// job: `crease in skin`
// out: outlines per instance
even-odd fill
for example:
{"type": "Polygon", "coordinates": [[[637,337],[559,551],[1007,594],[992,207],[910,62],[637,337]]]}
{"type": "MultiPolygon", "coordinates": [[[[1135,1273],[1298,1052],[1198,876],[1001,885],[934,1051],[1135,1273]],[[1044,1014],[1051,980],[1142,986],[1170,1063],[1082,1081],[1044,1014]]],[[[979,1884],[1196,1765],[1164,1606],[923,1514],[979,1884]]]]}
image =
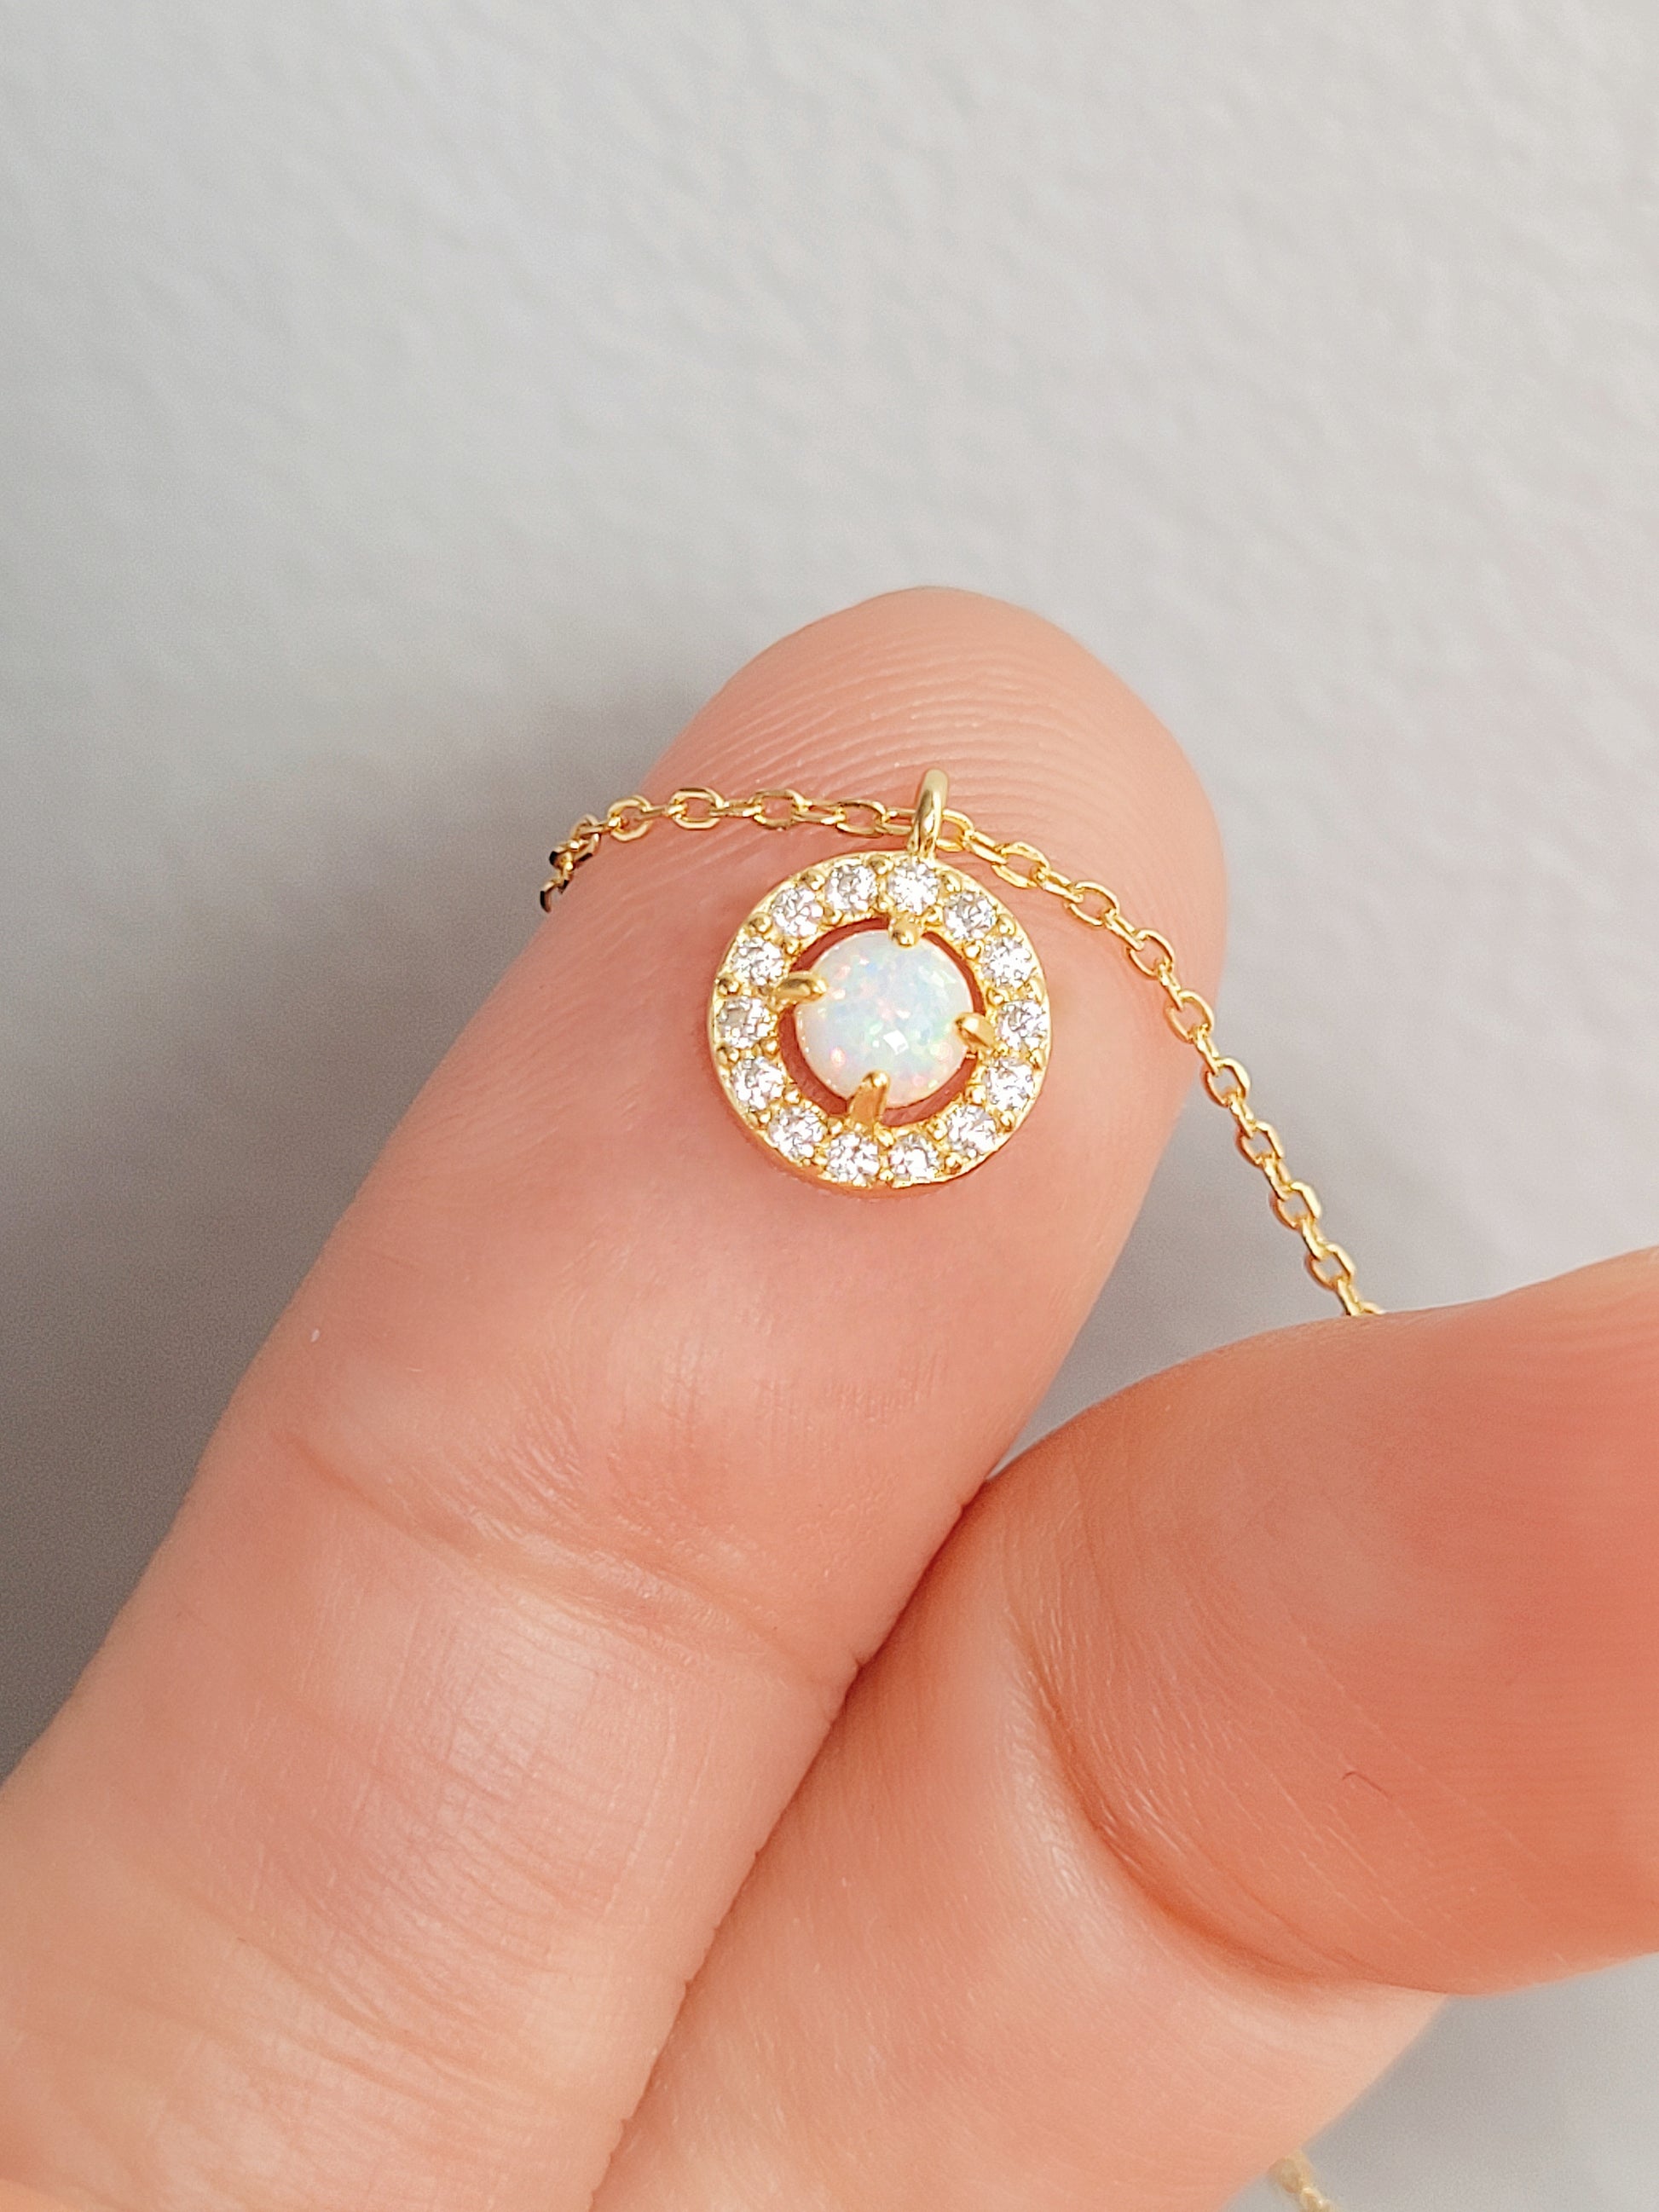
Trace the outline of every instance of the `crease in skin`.
{"type": "MultiPolygon", "coordinates": [[[[727,1416],[720,1405],[732,1386],[709,1376],[710,1349],[694,1331],[683,1344],[655,1329],[650,1370],[627,1387],[649,1391],[649,1405],[640,1420],[623,1401],[599,1435],[574,1427],[559,1411],[560,1392],[537,1384],[538,1418],[528,1443],[513,1454],[505,1472],[489,1450],[472,1456],[459,1500],[423,1492],[417,1503],[344,1471],[367,1451],[361,1413],[349,1436],[334,1435],[325,1447],[289,1425],[282,1436],[313,1463],[348,1481],[398,1524],[420,1525],[462,1547],[494,1533],[507,1549],[574,1558],[582,1550],[618,1562],[617,1593],[635,1561],[651,1571],[661,1589],[680,1583],[777,1648],[822,1690],[840,1689],[848,1671],[874,1646],[867,1638],[817,1650],[793,1629],[801,1613],[748,1602],[744,1584],[767,1581],[771,1560],[704,1514],[696,1489],[728,1422],[775,1438],[779,1461],[811,1448],[787,1373],[765,1366],[727,1416]],[[636,1498],[629,1481],[610,1481],[607,1472],[619,1455],[636,1461],[647,1419],[653,1462],[664,1471],[647,1497],[636,1498]],[[552,1522],[557,1515],[571,1522],[562,1542],[552,1522]]],[[[897,1426],[918,1392],[941,1391],[951,1358],[943,1343],[926,1347],[902,1377],[841,1380],[830,1416],[852,1431],[878,1433],[897,1426]]],[[[1021,1413],[989,1435],[981,1464],[969,1466],[956,1503],[971,1492],[1018,1426],[1021,1413]]],[[[648,1282],[656,1272],[643,1251],[635,1271],[648,1282]]],[[[747,1332],[752,1340],[765,1327],[763,1315],[747,1332]]]]}
{"type": "Polygon", "coordinates": [[[638,1546],[630,1553],[616,1539],[632,1531],[617,1529],[608,1542],[563,1540],[554,1530],[469,1516],[400,1511],[385,1492],[358,1482],[299,1431],[273,1431],[272,1443],[295,1458],[313,1479],[429,1553],[438,1564],[477,1576],[493,1595],[546,1613],[632,1634],[643,1651],[677,1648],[688,1664],[722,1653],[734,1658],[757,1655],[833,1716],[858,1662],[856,1654],[834,1655],[830,1663],[794,1639],[775,1610],[751,1601],[740,1575],[720,1577],[688,1553],[650,1559],[638,1546]]]}

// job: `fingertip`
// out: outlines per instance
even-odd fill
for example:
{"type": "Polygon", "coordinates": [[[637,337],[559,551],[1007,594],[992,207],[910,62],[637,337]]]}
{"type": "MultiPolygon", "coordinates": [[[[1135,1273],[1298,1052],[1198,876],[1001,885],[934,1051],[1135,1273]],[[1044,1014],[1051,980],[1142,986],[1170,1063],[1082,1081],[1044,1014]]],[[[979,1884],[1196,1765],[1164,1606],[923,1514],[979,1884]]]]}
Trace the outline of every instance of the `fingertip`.
{"type": "MultiPolygon", "coordinates": [[[[1129,915],[1169,936],[1201,989],[1218,957],[1220,886],[1213,824],[1190,771],[1156,720],[1075,642],[1032,617],[963,594],[918,592],[850,609],[763,654],[697,717],[647,782],[908,803],[932,763],[1026,883],[1006,894],[1047,975],[1046,1006],[1024,972],[988,1006],[1024,1007],[1008,1056],[1042,1072],[1028,1129],[1005,1103],[980,1174],[940,1125],[931,1190],[833,1191],[780,1170],[770,1095],[744,1114],[710,1056],[711,1001],[732,1003],[726,948],[778,880],[853,851],[818,809],[789,807],[787,841],[723,807],[711,834],[609,838],[413,1106],[222,1425],[185,1515],[44,1766],[12,1794],[3,1935],[31,1964],[29,2075],[0,2083],[0,2106],[56,2100],[59,2186],[92,2156],[76,2116],[121,2069],[131,2155],[149,2161],[155,2109],[195,2120],[172,2171],[235,2154],[197,2054],[240,2056],[275,2034],[328,2080],[305,2099],[302,2194],[330,2202],[429,2185],[455,2202],[542,2191],[552,2166],[583,2199],[732,1892],[817,1746],[849,1676],[881,1639],[969,1496],[1030,1414],[1126,1235],[1195,1063],[1114,934],[1070,918],[1031,854],[1110,886],[1129,915]],[[72,1960],[40,1932],[74,1885],[52,1833],[189,1909],[131,1937],[125,1895],[77,1904],[72,1960]],[[107,2060],[81,2047],[83,1991],[114,1952],[132,1966],[100,2035],[107,2060]]],[[[785,1057],[775,1004],[756,1032],[785,1057]]]]}
{"type": "Polygon", "coordinates": [[[1059,1447],[1079,1537],[1036,1546],[1021,1575],[1058,1585],[1046,1649],[1063,1709],[1074,1716],[1096,1820],[1172,1910],[1281,1967],[1447,1991],[1492,1989],[1589,1968],[1659,1942],[1659,1784],[1649,1752],[1659,1719],[1659,1623],[1650,1599],[1659,1553],[1659,1265],[1643,1253],[1478,1305],[1304,1328],[1229,1349],[1084,1417],[1059,1447]]]}
{"type": "Polygon", "coordinates": [[[717,785],[754,777],[763,769],[788,782],[808,760],[819,777],[849,776],[859,791],[939,760],[952,772],[951,801],[999,832],[1046,845],[1058,865],[1079,876],[1106,873],[1128,910],[1174,939],[1200,988],[1213,987],[1224,934],[1225,871],[1217,821],[1194,766],[1150,707],[1077,638],[1042,616],[1006,601],[958,588],[924,585],[881,595],[821,617],[771,645],[738,671],[689,724],[661,765],[670,780],[684,767],[717,785]]]}

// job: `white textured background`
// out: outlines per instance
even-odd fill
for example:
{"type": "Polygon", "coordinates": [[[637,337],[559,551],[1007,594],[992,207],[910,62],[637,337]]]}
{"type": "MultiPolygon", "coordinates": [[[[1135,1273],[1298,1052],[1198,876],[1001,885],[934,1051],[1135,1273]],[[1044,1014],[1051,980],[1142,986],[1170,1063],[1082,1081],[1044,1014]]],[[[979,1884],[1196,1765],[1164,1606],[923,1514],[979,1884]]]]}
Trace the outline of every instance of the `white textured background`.
{"type": "MultiPolygon", "coordinates": [[[[769,637],[839,603],[915,580],[962,581],[1030,603],[1075,629],[1152,700],[1196,756],[1224,817],[1237,884],[1226,1022],[1387,1302],[1478,1294],[1659,1236],[1654,888],[1658,844],[1659,18],[1649,0],[1395,0],[1362,10],[1316,0],[155,0],[0,1],[3,804],[0,811],[0,1105],[5,1151],[0,1762],[47,1717],[164,1525],[215,1411],[404,1100],[530,926],[543,851],[574,811],[628,787],[692,703],[769,637]]],[[[1659,2189],[1659,1974],[1641,1971],[1455,2014],[1325,2148],[1357,2212],[1650,2211],[1659,2189]]],[[[1218,1125],[1188,1121],[1123,1271],[1055,1394],[1054,1411],[1203,1343],[1310,1309],[1218,1125]]]]}

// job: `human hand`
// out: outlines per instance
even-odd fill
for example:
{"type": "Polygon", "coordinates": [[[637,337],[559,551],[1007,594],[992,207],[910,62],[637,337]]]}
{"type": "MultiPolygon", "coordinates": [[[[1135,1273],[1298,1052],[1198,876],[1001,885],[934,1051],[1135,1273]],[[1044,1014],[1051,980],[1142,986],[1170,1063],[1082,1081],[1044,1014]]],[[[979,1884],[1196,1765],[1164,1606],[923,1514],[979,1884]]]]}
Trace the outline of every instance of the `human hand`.
{"type": "MultiPolygon", "coordinates": [[[[1425,2021],[1438,1992],[1512,1986],[1650,1947],[1659,1929],[1658,1641],[1651,1630],[1659,1272],[1641,1255],[1478,1307],[1307,1326],[1194,1362],[1095,1409],[980,1487],[1042,1394],[1126,1235],[1189,1074],[1152,992],[1061,915],[1029,914],[1063,1026],[1039,1109],[1007,1153],[963,1184],[900,1202],[830,1195],[771,1170],[735,1129],[705,1065],[707,983],[735,921],[781,869],[772,841],[721,830],[598,863],[515,965],[409,1115],[231,1405],[177,1525],[70,1704],[0,1796],[0,2212],[52,2200],[77,2212],[759,2212],[1195,2211],[1213,2206],[1340,2107],[1425,2021]],[[638,927],[647,907],[675,917],[667,958],[638,927]]],[[[788,640],[744,671],[677,741],[656,781],[898,793],[938,758],[972,810],[1110,879],[1209,988],[1220,951],[1221,866],[1204,800],[1170,738],[1082,650],[1029,616],[949,593],[878,600],[788,640]]]]}

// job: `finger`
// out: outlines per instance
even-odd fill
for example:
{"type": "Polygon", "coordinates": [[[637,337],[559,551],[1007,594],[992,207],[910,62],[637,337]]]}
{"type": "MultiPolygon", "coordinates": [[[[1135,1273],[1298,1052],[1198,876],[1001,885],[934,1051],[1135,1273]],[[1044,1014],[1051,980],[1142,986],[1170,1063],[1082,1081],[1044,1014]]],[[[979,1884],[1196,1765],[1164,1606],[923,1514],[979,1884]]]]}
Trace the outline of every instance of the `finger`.
{"type": "Polygon", "coordinates": [[[921,2203],[1054,2212],[1108,2201],[1128,2212],[1210,2209],[1337,2112],[1423,2021],[1437,1990],[1486,1990],[1577,1970],[1659,1943],[1659,1637],[1650,1598],[1659,1547],[1659,1266],[1643,1255],[1482,1306],[1352,1324],[1340,1321],[1243,1345],[1139,1387],[1041,1443],[981,1498],[866,1678],[720,1936],[600,2198],[601,2212],[774,2203],[875,2212],[921,2203]]]}
{"type": "MultiPolygon", "coordinates": [[[[585,2203],[711,1932],[818,1742],[855,1665],[878,1642],[955,1514],[1027,1415],[1125,1233],[1187,1078],[1152,990],[1063,914],[1031,911],[1059,1024],[1052,1076],[1021,1139],[964,1183],[905,1198],[847,1198],[781,1174],[733,1123],[709,1071],[702,1030],[709,984],[734,926],[769,884],[838,842],[823,831],[779,840],[737,825],[605,850],[526,953],[415,1107],[237,1398],[180,1522],[77,1698],[13,1784],[0,1816],[0,2134],[16,2178],[107,2204],[561,2207],[585,2203]]],[[[929,592],[878,602],[817,626],[761,657],[696,719],[653,780],[908,797],[920,766],[939,758],[980,817],[1120,872],[1119,890],[1178,939],[1200,981],[1215,960],[1219,890],[1211,824],[1188,769],[1152,719],[1077,647],[1036,619],[979,599],[929,592]]]]}

